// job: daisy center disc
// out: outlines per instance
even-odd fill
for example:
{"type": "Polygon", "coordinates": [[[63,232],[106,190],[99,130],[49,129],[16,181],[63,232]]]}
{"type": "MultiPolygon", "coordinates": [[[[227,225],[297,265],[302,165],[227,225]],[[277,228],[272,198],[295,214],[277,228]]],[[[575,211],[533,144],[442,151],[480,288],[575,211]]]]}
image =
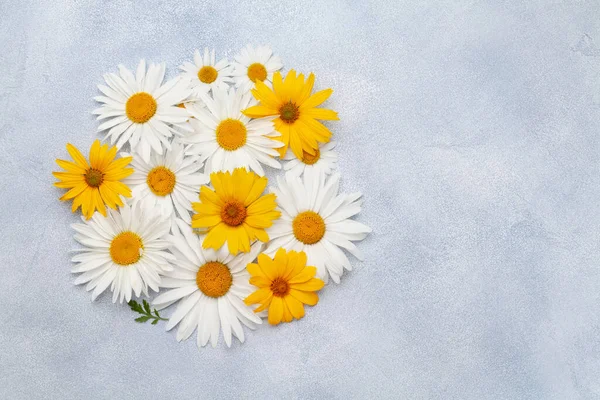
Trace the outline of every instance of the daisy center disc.
{"type": "Polygon", "coordinates": [[[94,187],[98,187],[103,183],[104,175],[101,171],[91,168],[89,169],[88,169],[84,176],[85,181],[89,186],[94,187]]]}
{"type": "Polygon", "coordinates": [[[216,298],[223,296],[228,292],[232,284],[232,275],[228,267],[222,263],[214,261],[206,263],[200,267],[197,273],[196,280],[197,285],[203,294],[209,297],[216,298]]]}
{"type": "Polygon", "coordinates": [[[267,71],[264,65],[263,65],[259,63],[253,63],[248,67],[247,71],[247,75],[248,77],[252,82],[256,82],[256,80],[264,81],[266,79],[267,75],[267,71]]]}
{"type": "Polygon", "coordinates": [[[163,166],[158,166],[153,169],[148,173],[147,178],[147,184],[150,189],[155,195],[160,196],[165,196],[170,194],[173,190],[176,183],[176,177],[174,173],[169,169],[163,166]]]}
{"type": "Polygon", "coordinates": [[[311,245],[320,241],[324,235],[326,227],[323,218],[318,214],[312,211],[306,211],[298,214],[294,219],[292,224],[293,228],[293,232],[297,240],[305,244],[311,245]]]}
{"type": "Polygon", "coordinates": [[[228,151],[232,151],[241,147],[246,143],[247,135],[247,130],[245,126],[241,121],[234,119],[226,119],[219,124],[216,130],[216,136],[218,144],[224,149],[228,151]]]}
{"type": "Polygon", "coordinates": [[[125,231],[114,237],[110,246],[110,255],[114,263],[122,266],[126,266],[138,262],[143,252],[143,244],[141,238],[136,233],[129,231],[125,231]]]}
{"type": "Polygon", "coordinates": [[[282,297],[286,296],[289,292],[290,287],[287,281],[281,278],[276,278],[276,279],[272,281],[270,288],[274,296],[281,297],[282,297]]]}
{"type": "Polygon", "coordinates": [[[291,124],[296,121],[299,117],[299,107],[294,103],[290,101],[286,103],[281,106],[279,111],[281,120],[286,123],[291,124]]]}
{"type": "Polygon", "coordinates": [[[157,103],[153,96],[145,92],[134,93],[127,101],[125,108],[127,117],[132,121],[139,124],[144,123],[151,119],[155,115],[157,108],[157,103]]]}
{"type": "Polygon", "coordinates": [[[203,66],[198,72],[198,77],[201,82],[208,84],[212,83],[217,79],[218,73],[218,72],[214,67],[210,66],[203,66]]]}
{"type": "Polygon", "coordinates": [[[316,148],[314,156],[310,154],[305,151],[303,151],[302,162],[308,165],[312,165],[316,163],[320,158],[320,150],[316,148]]]}
{"type": "Polygon", "coordinates": [[[221,211],[221,218],[223,222],[230,226],[237,226],[241,225],[244,221],[247,215],[247,211],[242,203],[234,200],[233,201],[226,202],[221,211]]]}

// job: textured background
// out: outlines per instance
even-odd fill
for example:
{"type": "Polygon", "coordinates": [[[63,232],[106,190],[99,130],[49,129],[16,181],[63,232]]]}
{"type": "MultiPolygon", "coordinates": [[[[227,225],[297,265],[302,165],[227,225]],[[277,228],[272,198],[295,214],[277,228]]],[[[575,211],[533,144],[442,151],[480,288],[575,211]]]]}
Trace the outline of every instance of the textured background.
{"type": "Polygon", "coordinates": [[[600,399],[599,239],[600,11],[599,2],[535,0],[493,1],[276,1],[126,1],[4,0],[0,2],[0,230],[0,399],[57,398],[331,398],[600,399]],[[199,47],[210,45],[231,58],[246,43],[270,43],[289,68],[316,72],[318,88],[333,87],[336,91],[327,105],[340,112],[341,121],[331,125],[337,140],[344,191],[363,190],[366,200],[360,219],[375,230],[360,246],[367,258],[363,263],[353,260],[355,270],[321,292],[321,302],[302,321],[249,333],[246,344],[198,350],[194,340],[179,344],[159,326],[135,324],[132,312],[125,305],[113,305],[106,294],[93,304],[83,288],[73,286],[67,250],[75,246],[69,225],[78,218],[57,200],[62,192],[52,186],[55,157],[65,158],[67,141],[88,149],[97,125],[90,113],[102,74],[122,63],[133,69],[140,58],[167,62],[170,74],[199,47]]]}

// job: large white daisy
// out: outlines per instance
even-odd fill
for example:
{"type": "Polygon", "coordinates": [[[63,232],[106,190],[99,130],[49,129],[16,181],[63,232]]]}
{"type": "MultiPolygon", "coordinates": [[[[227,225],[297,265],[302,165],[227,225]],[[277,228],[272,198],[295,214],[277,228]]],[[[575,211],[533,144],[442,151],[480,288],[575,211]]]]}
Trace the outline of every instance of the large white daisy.
{"type": "Polygon", "coordinates": [[[362,254],[353,242],[364,239],[371,229],[363,224],[349,218],[360,212],[362,202],[360,193],[338,194],[340,177],[337,173],[327,179],[324,175],[306,171],[302,178],[287,174],[285,178],[278,177],[278,188],[270,188],[270,191],[276,194],[279,207],[282,214],[280,219],[274,221],[273,226],[266,231],[271,239],[264,253],[273,256],[280,247],[287,250],[304,251],[308,259],[307,265],[317,266],[317,277],[327,282],[329,276],[338,284],[344,268],[351,270],[351,264],[342,250],[343,248],[362,261],[362,254]]]}
{"type": "Polygon", "coordinates": [[[78,254],[71,259],[78,264],[72,268],[72,273],[82,273],[75,280],[75,285],[87,283],[86,291],[92,290],[92,301],[109,287],[113,293],[112,302],[130,301],[133,293],[138,297],[142,293],[148,297],[148,287],[158,292],[162,274],[173,269],[169,262],[174,260],[173,255],[167,252],[170,243],[164,239],[170,228],[170,221],[151,210],[144,210],[138,205],[123,204],[118,211],[109,209],[107,218],[96,212],[90,220],[71,225],[76,232],[74,239],[87,248],[77,250],[78,254]]]}
{"type": "Polygon", "coordinates": [[[230,65],[227,59],[222,59],[216,63],[215,52],[214,48],[209,54],[209,49],[205,47],[203,57],[198,50],[195,50],[194,57],[194,63],[186,62],[179,68],[183,71],[182,76],[186,78],[190,81],[195,94],[204,93],[212,89],[222,88],[226,88],[228,83],[232,83],[233,79],[231,76],[233,72],[233,66],[230,65]]]}
{"type": "Polygon", "coordinates": [[[187,111],[176,106],[188,98],[191,92],[188,82],[180,78],[176,78],[162,84],[165,73],[165,64],[150,64],[146,72],[146,62],[142,59],[139,64],[135,75],[121,64],[119,68],[119,74],[110,73],[103,75],[108,86],[98,85],[99,90],[105,95],[94,97],[96,101],[105,104],[92,112],[98,115],[97,119],[107,119],[98,127],[98,131],[108,131],[106,137],[120,149],[126,142],[130,144],[132,150],[138,152],[145,160],[149,162],[151,151],[162,154],[164,148],[169,148],[169,139],[174,133],[189,130],[189,125],[185,124],[188,118],[187,111]]]}
{"type": "Polygon", "coordinates": [[[191,202],[197,201],[201,185],[208,183],[209,178],[200,172],[202,165],[197,156],[184,156],[184,146],[176,139],[171,145],[171,150],[166,150],[164,155],[152,154],[148,163],[135,153],[129,154],[123,152],[123,156],[133,156],[132,166],[135,172],[123,181],[131,188],[134,201],[142,202],[144,208],[148,209],[157,210],[167,216],[171,216],[175,212],[189,224],[191,220],[189,212],[192,211],[191,202]]]}
{"type": "Polygon", "coordinates": [[[233,75],[235,82],[235,87],[244,92],[250,91],[256,81],[259,80],[268,83],[272,83],[273,77],[273,73],[281,69],[283,66],[279,57],[274,55],[270,46],[259,46],[255,48],[251,45],[248,45],[241,50],[239,54],[234,57],[235,62],[233,63],[234,69],[233,75]]]}
{"type": "Polygon", "coordinates": [[[255,290],[249,283],[250,276],[246,269],[247,264],[254,260],[262,248],[262,244],[258,242],[253,245],[249,253],[241,253],[236,256],[231,255],[225,246],[217,251],[202,248],[202,240],[184,221],[177,219],[168,240],[172,243],[171,251],[176,256],[175,268],[165,274],[160,287],[171,289],[154,298],[153,304],[160,310],[178,301],[176,311],[170,317],[165,329],[169,330],[178,325],[177,341],[185,340],[197,329],[197,347],[204,347],[210,339],[212,346],[216,346],[221,330],[227,346],[231,346],[232,334],[244,343],[245,338],[242,324],[254,330],[256,324],[261,324],[261,318],[242,301],[255,290]]]}
{"type": "Polygon", "coordinates": [[[282,142],[272,139],[280,135],[274,129],[272,117],[257,119],[251,119],[242,114],[242,110],[257,103],[250,93],[243,93],[231,87],[229,90],[221,89],[214,89],[212,97],[207,94],[200,96],[206,105],[206,109],[189,109],[193,117],[190,121],[195,133],[185,137],[185,142],[191,144],[188,153],[200,155],[205,164],[205,173],[210,173],[218,171],[232,171],[236,168],[243,167],[250,169],[262,176],[265,174],[261,163],[274,168],[281,168],[280,163],[273,158],[280,154],[275,149],[282,146],[282,142]]]}
{"type": "Polygon", "coordinates": [[[318,174],[322,173],[326,175],[330,174],[335,170],[338,157],[336,153],[332,150],[336,147],[336,142],[332,141],[325,144],[320,144],[314,155],[304,152],[302,159],[298,159],[290,149],[288,151],[283,159],[288,160],[284,165],[284,169],[294,176],[300,176],[306,171],[313,171],[318,174]]]}

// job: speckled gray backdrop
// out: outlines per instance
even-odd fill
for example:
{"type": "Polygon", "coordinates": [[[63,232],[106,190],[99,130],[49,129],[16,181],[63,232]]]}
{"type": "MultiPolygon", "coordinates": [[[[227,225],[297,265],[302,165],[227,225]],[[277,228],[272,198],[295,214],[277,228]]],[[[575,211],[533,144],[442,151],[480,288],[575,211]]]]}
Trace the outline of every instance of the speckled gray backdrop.
{"type": "Polygon", "coordinates": [[[600,399],[600,230],[599,134],[600,130],[600,5],[592,1],[412,1],[181,1],[3,0],[0,4],[0,334],[0,399],[384,398],[430,399],[600,399]],[[331,125],[338,143],[344,191],[363,190],[366,200],[360,219],[375,230],[360,246],[367,258],[341,281],[321,292],[321,302],[299,322],[249,333],[246,344],[198,350],[194,339],[180,344],[160,326],[136,324],[128,307],[112,304],[106,295],[93,304],[84,289],[73,286],[67,250],[75,246],[69,224],[78,219],[58,198],[61,191],[52,187],[55,157],[66,157],[65,142],[87,148],[95,137],[96,123],[90,113],[102,74],[122,63],[133,68],[140,58],[167,62],[170,74],[200,46],[215,46],[220,55],[232,56],[246,43],[270,43],[287,66],[317,73],[317,86],[336,89],[328,105],[339,112],[341,121],[331,125]]]}

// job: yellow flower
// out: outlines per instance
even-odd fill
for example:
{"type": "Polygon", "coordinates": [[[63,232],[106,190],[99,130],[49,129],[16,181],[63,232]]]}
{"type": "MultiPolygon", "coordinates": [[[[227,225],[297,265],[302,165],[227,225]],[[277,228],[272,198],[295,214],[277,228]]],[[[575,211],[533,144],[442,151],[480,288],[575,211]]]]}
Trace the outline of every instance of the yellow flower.
{"type": "Polygon", "coordinates": [[[114,160],[117,150],[115,146],[109,149],[108,144],[100,145],[100,141],[96,139],[90,150],[89,163],[77,148],[68,143],[66,147],[74,162],[57,159],[57,164],[68,172],[53,172],[54,176],[61,181],[53,183],[57,187],[71,189],[59,199],[63,201],[73,199],[72,212],[74,212],[81,206],[82,214],[89,220],[97,209],[102,215],[106,216],[105,204],[114,209],[124,204],[119,196],[131,197],[131,190],[120,181],[134,172],[133,168],[125,168],[131,161],[133,157],[127,157],[114,160]]]}
{"type": "Polygon", "coordinates": [[[314,74],[311,73],[305,83],[303,73],[297,76],[295,71],[291,70],[283,80],[280,72],[276,72],[273,77],[273,90],[261,81],[257,80],[251,94],[262,103],[242,111],[247,116],[253,118],[259,118],[267,116],[278,116],[274,121],[275,128],[282,136],[273,139],[283,142],[283,147],[278,149],[282,157],[285,155],[289,146],[298,159],[303,159],[304,152],[314,156],[318,148],[318,142],[324,143],[329,142],[332,132],[317,120],[339,120],[337,113],[329,109],[315,108],[329,98],[333,90],[329,89],[323,90],[311,95],[315,78],[314,74]]]}
{"type": "Polygon", "coordinates": [[[286,249],[279,249],[273,259],[263,253],[258,256],[258,264],[248,264],[247,269],[251,275],[250,283],[260,288],[245,299],[246,305],[261,304],[254,312],[259,312],[268,308],[268,320],[270,324],[277,325],[282,321],[291,322],[293,318],[300,319],[304,316],[304,304],[312,306],[317,304],[319,298],[315,292],[321,289],[324,285],[323,281],[315,277],[317,269],[312,266],[306,266],[307,258],[304,252],[290,251],[286,253],[286,249]]]}
{"type": "Polygon", "coordinates": [[[192,218],[192,227],[200,229],[200,233],[208,232],[202,244],[204,248],[220,249],[227,240],[229,252],[234,255],[241,251],[250,252],[250,243],[257,239],[263,242],[269,242],[269,237],[265,230],[272,225],[273,221],[282,214],[274,209],[277,207],[275,194],[261,195],[266,187],[268,180],[242,168],[237,168],[232,172],[218,172],[210,174],[210,178],[214,191],[203,185],[200,190],[200,202],[191,204],[196,214],[192,218]]]}

